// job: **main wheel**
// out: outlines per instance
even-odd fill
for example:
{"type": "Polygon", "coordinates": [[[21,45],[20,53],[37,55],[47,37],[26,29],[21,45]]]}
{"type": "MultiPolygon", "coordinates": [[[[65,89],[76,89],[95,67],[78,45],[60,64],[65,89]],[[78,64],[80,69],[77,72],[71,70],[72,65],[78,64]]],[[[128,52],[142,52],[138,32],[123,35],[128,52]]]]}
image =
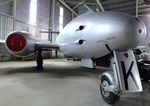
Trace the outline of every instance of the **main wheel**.
{"type": "Polygon", "coordinates": [[[112,85],[112,83],[109,79],[108,77],[104,76],[103,75],[101,79],[100,90],[103,100],[109,104],[112,104],[110,105],[114,104],[119,101],[120,97],[119,95],[112,93],[114,92],[105,91],[103,87],[110,85],[112,85]]]}

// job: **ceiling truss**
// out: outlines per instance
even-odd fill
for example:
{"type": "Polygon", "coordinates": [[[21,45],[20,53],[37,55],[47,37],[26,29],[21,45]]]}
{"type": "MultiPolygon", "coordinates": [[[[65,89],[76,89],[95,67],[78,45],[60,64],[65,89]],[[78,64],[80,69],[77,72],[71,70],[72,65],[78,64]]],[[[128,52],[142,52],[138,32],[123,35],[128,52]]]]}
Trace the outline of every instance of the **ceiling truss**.
{"type": "Polygon", "coordinates": [[[92,8],[94,7],[97,8],[97,7],[101,9],[100,10],[104,12],[105,11],[116,11],[129,13],[129,14],[137,16],[140,15],[145,14],[149,14],[150,12],[150,5],[146,5],[148,4],[143,1],[147,1],[145,0],[58,0],[58,1],[71,11],[71,12],[77,16],[79,12],[80,9],[78,8],[84,4],[85,4],[92,8]]]}

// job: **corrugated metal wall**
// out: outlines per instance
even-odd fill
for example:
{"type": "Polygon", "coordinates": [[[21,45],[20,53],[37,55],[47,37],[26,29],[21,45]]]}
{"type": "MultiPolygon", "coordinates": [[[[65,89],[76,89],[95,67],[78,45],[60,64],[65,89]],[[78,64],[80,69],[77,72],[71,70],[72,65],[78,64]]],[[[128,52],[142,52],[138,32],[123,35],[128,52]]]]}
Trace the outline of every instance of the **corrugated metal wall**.
{"type": "Polygon", "coordinates": [[[8,17],[11,16],[13,12],[12,8],[13,10],[12,4],[13,6],[13,1],[0,0],[0,39],[5,39],[6,36],[9,32],[13,30],[13,26],[14,20],[12,17],[8,17]]]}
{"type": "Polygon", "coordinates": [[[13,0],[0,0],[0,13],[6,13],[4,14],[12,15],[12,14],[13,8],[12,10],[13,6],[13,0]]]}
{"type": "MultiPolygon", "coordinates": [[[[13,31],[14,21],[15,20],[11,17],[8,16],[12,15],[13,9],[12,10],[13,1],[0,0],[0,39],[4,40],[8,33],[11,33],[9,32],[13,31]]],[[[0,44],[0,61],[6,61],[11,59],[11,55],[6,51],[4,44],[0,44]]]]}
{"type": "Polygon", "coordinates": [[[0,15],[0,36],[1,34],[0,39],[3,39],[4,40],[6,36],[9,32],[13,31],[13,26],[14,20],[11,18],[6,16],[0,15]]]}

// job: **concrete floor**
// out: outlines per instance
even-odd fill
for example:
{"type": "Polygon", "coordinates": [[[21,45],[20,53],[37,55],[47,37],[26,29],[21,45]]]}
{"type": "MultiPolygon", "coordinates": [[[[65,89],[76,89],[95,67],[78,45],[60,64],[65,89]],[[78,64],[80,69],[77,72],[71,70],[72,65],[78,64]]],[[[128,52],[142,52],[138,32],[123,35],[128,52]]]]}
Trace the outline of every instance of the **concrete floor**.
{"type": "MultiPolygon", "coordinates": [[[[0,106],[110,106],[102,100],[99,90],[99,83],[98,78],[99,74],[107,70],[101,69],[95,69],[93,70],[81,68],[80,62],[76,62],[64,60],[45,60],[44,62],[44,66],[45,70],[42,72],[36,72],[34,66],[35,68],[35,62],[8,62],[0,63],[0,106]]],[[[150,88],[146,88],[143,93],[133,94],[124,95],[121,99],[115,106],[150,106],[150,88]]]]}

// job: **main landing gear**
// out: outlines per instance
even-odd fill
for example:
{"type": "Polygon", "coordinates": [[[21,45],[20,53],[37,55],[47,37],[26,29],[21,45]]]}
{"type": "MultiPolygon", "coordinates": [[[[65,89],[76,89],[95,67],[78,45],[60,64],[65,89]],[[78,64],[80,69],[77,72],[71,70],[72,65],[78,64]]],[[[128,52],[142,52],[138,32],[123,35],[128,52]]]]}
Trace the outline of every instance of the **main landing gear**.
{"type": "Polygon", "coordinates": [[[36,61],[37,65],[36,70],[40,71],[43,70],[43,61],[42,54],[42,50],[39,48],[37,51],[36,57],[36,61]]]}
{"type": "Polygon", "coordinates": [[[138,69],[137,64],[135,58],[135,57],[132,50],[129,50],[125,52],[115,51],[113,53],[113,57],[111,61],[111,64],[113,71],[108,72],[104,72],[99,78],[100,84],[100,90],[103,100],[109,104],[114,104],[119,101],[121,95],[127,93],[141,92],[142,90],[141,80],[140,78],[138,69]]]}

